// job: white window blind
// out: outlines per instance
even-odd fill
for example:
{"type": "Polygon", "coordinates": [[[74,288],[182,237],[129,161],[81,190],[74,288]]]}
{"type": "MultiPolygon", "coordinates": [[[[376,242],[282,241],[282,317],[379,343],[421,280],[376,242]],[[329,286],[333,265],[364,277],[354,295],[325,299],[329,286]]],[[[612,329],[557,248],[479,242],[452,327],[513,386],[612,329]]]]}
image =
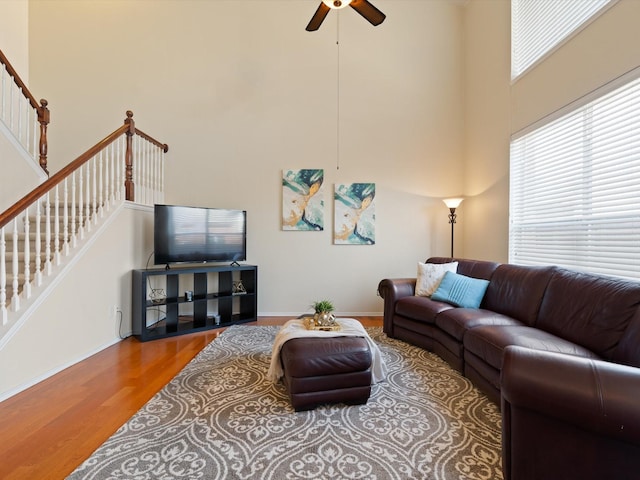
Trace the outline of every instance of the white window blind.
{"type": "Polygon", "coordinates": [[[636,78],[625,85],[511,142],[509,262],[528,265],[558,265],[581,270],[632,278],[640,279],[640,79],[636,78]]]}
{"type": "Polygon", "coordinates": [[[534,64],[537,60],[557,46],[584,25],[597,13],[615,0],[511,0],[512,12],[512,26],[511,31],[512,39],[512,78],[514,79],[534,64]]]}

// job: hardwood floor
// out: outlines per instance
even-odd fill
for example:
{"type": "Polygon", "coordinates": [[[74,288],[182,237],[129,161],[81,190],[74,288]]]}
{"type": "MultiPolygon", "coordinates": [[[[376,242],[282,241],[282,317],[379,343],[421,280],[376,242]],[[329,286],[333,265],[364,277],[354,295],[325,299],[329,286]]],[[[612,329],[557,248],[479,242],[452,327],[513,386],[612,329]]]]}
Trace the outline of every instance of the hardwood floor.
{"type": "MultiPolygon", "coordinates": [[[[0,403],[0,478],[4,480],[64,479],[171,379],[205,346],[218,336],[220,329],[142,343],[131,337],[0,403]]],[[[246,325],[280,325],[291,317],[260,317],[258,321],[246,325]]],[[[355,317],[365,326],[382,326],[382,317],[355,317]]]]}

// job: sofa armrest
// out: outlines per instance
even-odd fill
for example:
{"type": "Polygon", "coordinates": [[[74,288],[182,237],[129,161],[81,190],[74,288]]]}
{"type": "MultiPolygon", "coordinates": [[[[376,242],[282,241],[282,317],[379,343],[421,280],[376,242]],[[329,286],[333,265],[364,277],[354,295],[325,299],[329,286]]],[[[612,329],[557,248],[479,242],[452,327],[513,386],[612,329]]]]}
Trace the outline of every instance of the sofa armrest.
{"type": "Polygon", "coordinates": [[[637,400],[640,396],[640,369],[609,362],[551,352],[512,346],[505,349],[501,377],[502,410],[503,418],[503,464],[506,479],[547,478],[543,472],[553,471],[556,478],[570,479],[581,478],[625,478],[631,469],[640,470],[640,405],[637,400]],[[536,472],[537,477],[527,476],[530,471],[536,472]],[[606,472],[605,477],[597,477],[606,472]]]}
{"type": "Polygon", "coordinates": [[[396,302],[401,298],[408,296],[413,296],[415,293],[416,278],[394,278],[392,279],[385,279],[381,280],[378,286],[378,294],[384,299],[384,305],[383,330],[388,336],[393,338],[393,318],[396,302]]]}

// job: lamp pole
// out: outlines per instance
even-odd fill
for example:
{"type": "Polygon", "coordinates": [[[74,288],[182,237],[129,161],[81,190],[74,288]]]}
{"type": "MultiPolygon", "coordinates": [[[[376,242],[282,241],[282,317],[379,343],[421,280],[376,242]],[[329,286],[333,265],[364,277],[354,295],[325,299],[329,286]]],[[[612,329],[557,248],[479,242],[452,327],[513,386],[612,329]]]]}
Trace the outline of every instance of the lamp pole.
{"type": "Polygon", "coordinates": [[[463,198],[450,198],[442,200],[449,209],[450,213],[448,215],[449,222],[451,225],[451,258],[454,258],[454,226],[457,217],[456,210],[463,200],[463,198]]]}
{"type": "Polygon", "coordinates": [[[455,212],[457,210],[454,208],[450,208],[450,212],[448,216],[449,220],[449,222],[451,225],[451,258],[453,258],[454,252],[454,225],[456,222],[456,218],[457,216],[455,212]]]}

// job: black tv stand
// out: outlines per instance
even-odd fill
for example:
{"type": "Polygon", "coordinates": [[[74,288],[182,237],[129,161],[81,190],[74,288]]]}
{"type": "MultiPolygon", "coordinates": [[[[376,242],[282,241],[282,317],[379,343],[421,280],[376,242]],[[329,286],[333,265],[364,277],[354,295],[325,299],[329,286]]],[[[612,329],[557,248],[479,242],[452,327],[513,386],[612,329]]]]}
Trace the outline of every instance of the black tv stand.
{"type": "Polygon", "coordinates": [[[257,266],[251,265],[216,265],[181,266],[172,268],[168,266],[149,269],[133,270],[132,301],[133,308],[132,317],[133,334],[141,341],[145,341],[199,331],[224,327],[238,323],[257,321],[257,266]],[[239,296],[234,286],[240,283],[245,291],[239,296]],[[164,291],[164,295],[157,294],[164,291]]]}

